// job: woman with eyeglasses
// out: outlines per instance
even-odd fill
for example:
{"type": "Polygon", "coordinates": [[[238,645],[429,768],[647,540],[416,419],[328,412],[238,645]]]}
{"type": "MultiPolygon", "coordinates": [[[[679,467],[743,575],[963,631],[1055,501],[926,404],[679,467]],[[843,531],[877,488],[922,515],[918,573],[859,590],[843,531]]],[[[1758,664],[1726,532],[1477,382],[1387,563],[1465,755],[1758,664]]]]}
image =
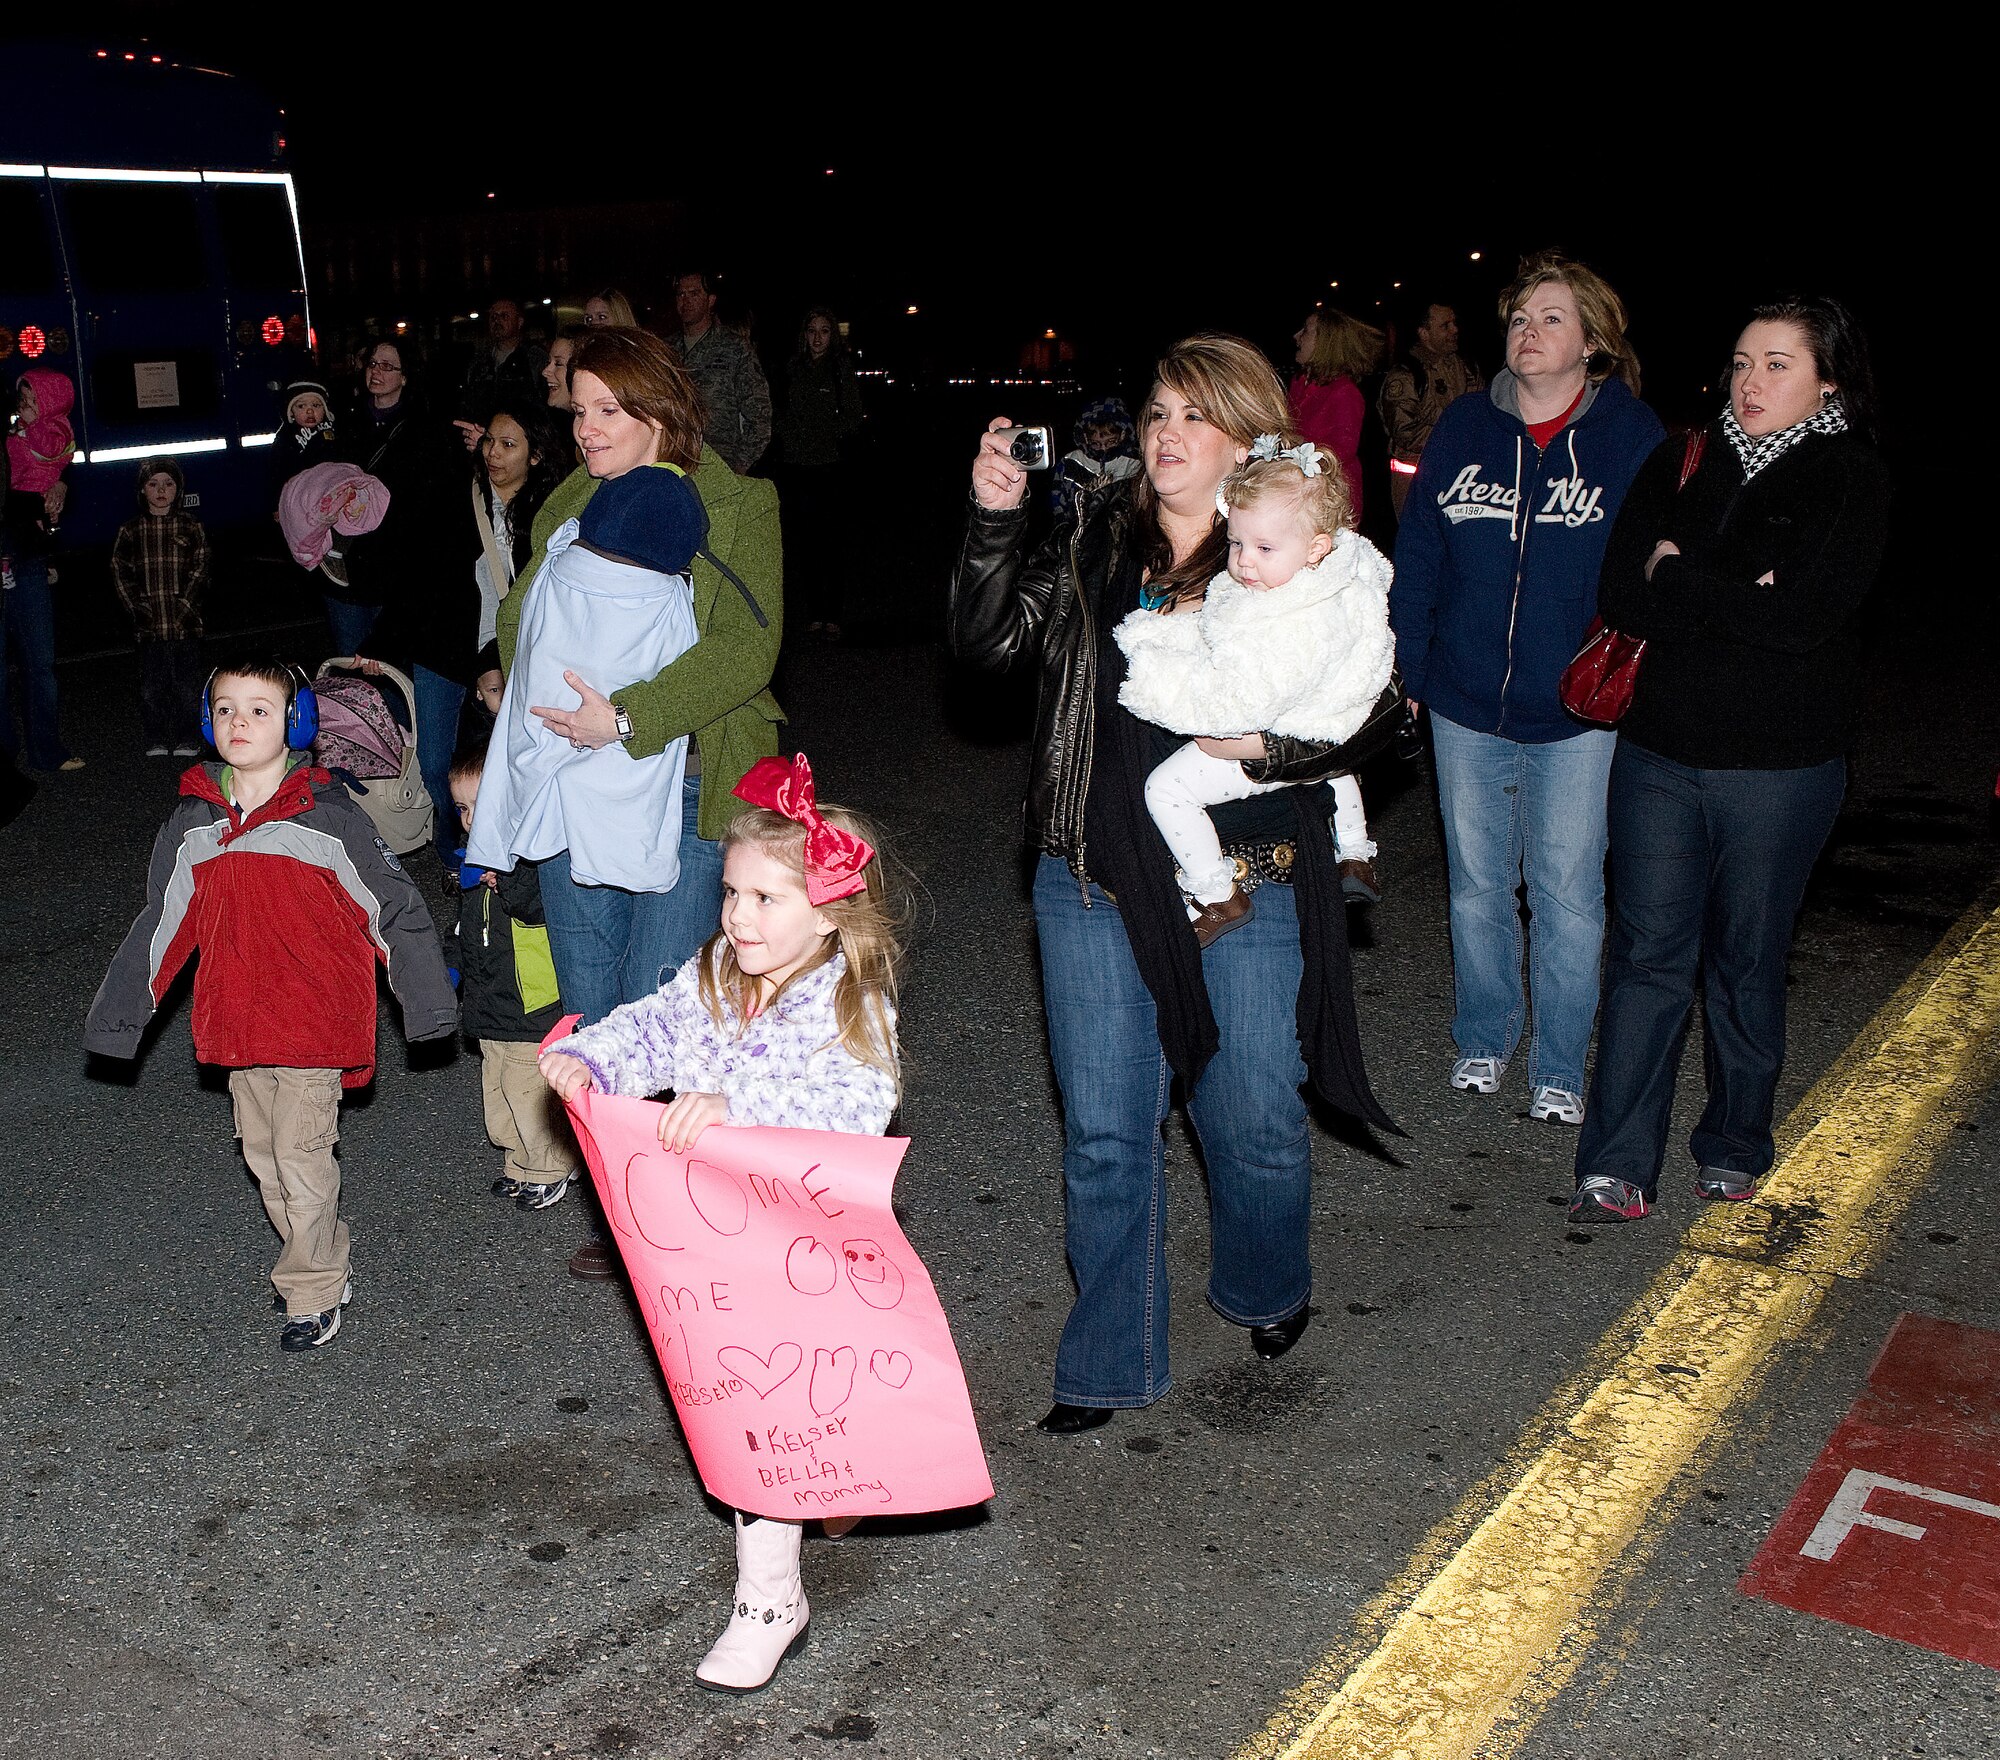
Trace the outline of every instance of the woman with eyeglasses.
{"type": "Polygon", "coordinates": [[[1864,333],[1837,300],[1793,297],[1756,307],[1735,343],[1726,409],[1701,435],[1664,441],[1639,473],[1611,532],[1600,585],[1599,608],[1608,626],[1648,643],[1610,773],[1609,820],[1613,906],[1597,1060],[1577,1159],[1572,1221],[1635,1222],[1653,1208],[1698,975],[1702,983],[1707,1103],[1690,1139],[1697,1196],[1710,1201],[1744,1201],[1775,1159],[1771,1124],[1785,1047],[1787,961],[1809,874],[1831,831],[1845,791],[1845,761],[1863,670],[1861,611],[1885,551],[1889,484],[1876,444],[1872,371],[1864,333]]]}
{"type": "Polygon", "coordinates": [[[421,592],[436,570],[457,571],[456,512],[463,474],[449,424],[431,416],[418,386],[415,345],[403,336],[378,337],[363,354],[363,398],[341,435],[341,457],[382,482],[389,492],[389,507],[378,530],[346,543],[342,565],[345,580],[331,581],[324,600],[335,653],[360,654],[385,605],[406,594],[421,592]]]}

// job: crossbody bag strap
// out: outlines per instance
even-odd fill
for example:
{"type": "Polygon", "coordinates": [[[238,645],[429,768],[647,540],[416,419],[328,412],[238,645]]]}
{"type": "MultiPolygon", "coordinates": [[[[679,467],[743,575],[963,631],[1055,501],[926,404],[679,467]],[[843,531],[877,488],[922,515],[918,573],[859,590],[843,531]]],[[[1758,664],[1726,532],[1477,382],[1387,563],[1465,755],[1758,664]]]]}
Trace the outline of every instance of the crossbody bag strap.
{"type": "Polygon", "coordinates": [[[470,486],[475,517],[486,562],[500,599],[504,599],[510,591],[514,576],[510,558],[503,556],[480,485],[475,481],[470,486]]]}

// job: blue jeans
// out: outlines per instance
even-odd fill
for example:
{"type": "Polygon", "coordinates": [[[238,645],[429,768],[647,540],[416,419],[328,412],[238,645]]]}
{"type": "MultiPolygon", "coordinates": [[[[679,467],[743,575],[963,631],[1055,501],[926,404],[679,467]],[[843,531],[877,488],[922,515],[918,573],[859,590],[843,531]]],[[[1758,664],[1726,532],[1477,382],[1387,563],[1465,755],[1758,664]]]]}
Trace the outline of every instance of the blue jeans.
{"type": "Polygon", "coordinates": [[[419,664],[413,668],[419,765],[423,780],[435,807],[434,838],[441,860],[451,867],[451,851],[462,846],[465,840],[449,792],[449,770],[457,742],[460,716],[467,688],[419,664]]]}
{"type": "Polygon", "coordinates": [[[365,652],[364,645],[383,609],[380,605],[360,604],[323,594],[323,602],[335,655],[345,657],[365,652]]]}
{"type": "Polygon", "coordinates": [[[1699,770],[1626,743],[1619,748],[1610,786],[1613,911],[1597,1064],[1576,1162],[1577,1179],[1607,1174],[1654,1193],[1661,1173],[1681,1053],[1692,1012],[1697,972],[1703,980],[1707,1104],[1689,1142],[1697,1164],[1759,1178],[1773,1162],[1772,1114],[1784,1054],[1788,957],[1809,874],[1837,818],[1845,787],[1844,760],[1789,770],[1699,770]]]}
{"type": "Polygon", "coordinates": [[[55,770],[71,755],[59,733],[53,601],[46,557],[14,557],[15,588],[4,593],[4,612],[0,612],[0,743],[9,755],[22,755],[30,769],[55,770]],[[25,746],[16,740],[9,662],[20,669],[25,746]]]}
{"type": "Polygon", "coordinates": [[[1512,1058],[1532,1006],[1529,1082],[1580,1094],[1598,993],[1604,922],[1606,792],[1617,735],[1603,729],[1544,744],[1523,743],[1467,729],[1433,712],[1431,722],[1449,870],[1450,914],[1456,999],[1453,1035],[1461,1057],[1512,1058]],[[1531,920],[1527,991],[1522,984],[1522,930],[1517,894],[1524,882],[1531,920]]]}
{"type": "Polygon", "coordinates": [[[565,1012],[577,1012],[586,1026],[601,1019],[616,1007],[652,994],[718,929],[720,919],[722,858],[719,843],[703,840],[696,831],[700,778],[685,778],[679,882],[669,893],[637,893],[607,886],[584,886],[573,882],[567,851],[541,862],[539,878],[554,964],[565,1012]]]}
{"type": "MultiPolygon", "coordinates": [[[[1170,1389],[1163,1140],[1172,1076],[1159,1042],[1154,1003],[1138,972],[1118,909],[1093,882],[1086,909],[1077,881],[1061,858],[1044,855],[1036,872],[1034,898],[1050,1044],[1065,1109],[1066,1244],[1078,1291],[1057,1351],[1055,1398],[1092,1407],[1144,1407],[1170,1389]]],[[[1302,969],[1295,902],[1289,886],[1259,888],[1251,921],[1206,949],[1202,964],[1222,1043],[1191,1096],[1190,1110],[1207,1164],[1212,1254],[1207,1300],[1224,1318],[1246,1327],[1285,1319],[1310,1298],[1310,1150],[1294,1009],[1302,969]]]]}

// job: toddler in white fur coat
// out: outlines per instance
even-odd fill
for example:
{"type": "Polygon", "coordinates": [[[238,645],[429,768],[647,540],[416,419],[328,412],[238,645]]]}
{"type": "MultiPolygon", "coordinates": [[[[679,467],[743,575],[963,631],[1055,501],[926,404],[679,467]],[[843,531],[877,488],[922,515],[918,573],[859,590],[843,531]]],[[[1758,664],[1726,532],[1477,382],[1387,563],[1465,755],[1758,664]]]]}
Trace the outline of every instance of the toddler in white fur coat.
{"type": "MultiPolygon", "coordinates": [[[[1337,743],[1358,731],[1391,677],[1395,646],[1388,622],[1389,561],[1351,527],[1351,507],[1333,456],[1306,443],[1281,453],[1275,437],[1264,436],[1218,492],[1218,505],[1229,521],[1229,564],[1199,600],[1131,613],[1114,630],[1130,666],[1119,701],[1139,717],[1184,735],[1230,738],[1252,731],[1337,743]]],[[[1252,905],[1223,852],[1206,808],[1286,786],[1249,781],[1240,763],[1208,756],[1191,740],[1152,772],[1146,786],[1147,807],[1176,861],[1198,941],[1203,946],[1249,919],[1252,905]]]]}

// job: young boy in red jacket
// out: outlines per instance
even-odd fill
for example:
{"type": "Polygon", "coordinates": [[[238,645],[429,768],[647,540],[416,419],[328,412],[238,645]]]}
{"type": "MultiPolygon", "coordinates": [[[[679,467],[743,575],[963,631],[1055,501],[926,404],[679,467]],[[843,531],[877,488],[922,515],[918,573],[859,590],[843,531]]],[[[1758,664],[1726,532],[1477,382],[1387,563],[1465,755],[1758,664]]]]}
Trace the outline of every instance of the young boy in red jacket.
{"type": "Polygon", "coordinates": [[[249,663],[222,667],[209,679],[203,728],[222,760],[193,766],[182,776],[180,801],[155,841],[144,908],[118,951],[89,1011],[86,1049],[128,1060],[179,970],[199,951],[191,1023],[198,1058],[229,1068],[237,1134],[283,1248],[271,1278],[286,1315],[280,1348],[303,1352],[331,1341],[350,1295],[348,1228],[338,1215],[340,1169],[334,1155],[340,1092],[371,1080],[375,1058],[376,961],[383,962],[412,1042],[448,1037],[456,1031],[457,1005],[434,929],[418,891],[344,788],[309,759],[318,710],[301,674],[279,664],[249,663]]]}

